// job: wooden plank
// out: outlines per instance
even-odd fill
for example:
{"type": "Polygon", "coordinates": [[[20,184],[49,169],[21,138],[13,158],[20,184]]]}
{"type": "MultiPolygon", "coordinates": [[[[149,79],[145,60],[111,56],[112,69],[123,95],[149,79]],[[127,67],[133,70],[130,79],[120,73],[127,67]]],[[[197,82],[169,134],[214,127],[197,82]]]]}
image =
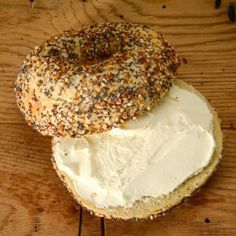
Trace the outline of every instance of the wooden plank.
{"type": "Polygon", "coordinates": [[[13,85],[19,68],[25,56],[32,48],[48,38],[50,36],[69,28],[76,28],[80,25],[95,22],[128,20],[134,22],[153,24],[159,26],[160,30],[175,45],[180,57],[187,58],[188,64],[182,66],[179,71],[179,77],[189,82],[192,82],[212,103],[216,108],[220,115],[223,127],[236,126],[236,113],[231,106],[226,109],[226,104],[234,104],[236,101],[236,82],[235,78],[236,70],[235,63],[236,65],[236,26],[227,22],[225,10],[223,7],[219,10],[215,10],[212,6],[211,1],[202,2],[192,1],[181,1],[181,5],[170,0],[165,9],[161,8],[164,3],[155,3],[151,1],[145,4],[141,1],[134,2],[128,1],[121,1],[117,4],[111,1],[102,3],[96,2],[90,2],[70,1],[70,3],[52,1],[36,1],[34,10],[30,8],[30,3],[15,0],[11,2],[1,0],[0,4],[3,16],[2,21],[0,21],[2,34],[0,36],[0,66],[2,69],[0,76],[1,81],[0,94],[0,122],[9,123],[23,123],[24,121],[19,112],[15,104],[15,100],[13,94],[13,85]],[[125,18],[120,19],[121,9],[125,18]],[[7,10],[11,7],[11,11],[7,10]]]}
{"type": "MultiPolygon", "coordinates": [[[[72,199],[57,177],[52,167],[50,159],[51,152],[50,145],[50,138],[43,137],[27,126],[16,106],[13,91],[14,82],[19,68],[25,56],[34,47],[53,35],[68,29],[95,22],[120,21],[127,21],[158,26],[160,30],[176,48],[180,57],[185,59],[178,73],[178,77],[192,84],[202,92],[211,102],[219,113],[225,133],[224,158],[218,170],[199,194],[176,209],[166,216],[157,219],[153,221],[126,222],[120,221],[106,221],[106,235],[232,235],[236,235],[236,170],[236,64],[236,25],[228,21],[226,12],[229,1],[222,1],[221,9],[214,9],[214,1],[210,0],[203,1],[173,0],[164,1],[118,0],[72,0],[68,1],[58,0],[36,0],[32,10],[30,1],[14,0],[0,0],[0,148],[0,235],[31,235],[35,234],[44,235],[78,235],[79,214],[78,206],[72,199]],[[204,223],[206,218],[210,219],[210,223],[204,223]]],[[[100,219],[84,211],[81,235],[100,235],[100,219]]]]}
{"type": "Polygon", "coordinates": [[[91,215],[89,212],[84,209],[83,210],[83,222],[82,227],[81,236],[103,236],[105,235],[101,235],[101,227],[100,218],[95,216],[96,215],[91,215]]]}
{"type": "Polygon", "coordinates": [[[32,235],[35,231],[40,235],[53,235],[56,231],[58,235],[65,235],[67,232],[72,235],[76,233],[79,214],[75,208],[76,205],[58,179],[52,168],[50,157],[51,153],[50,148],[50,139],[43,137],[25,125],[0,125],[0,144],[1,148],[0,155],[0,187],[1,191],[0,198],[0,208],[4,210],[4,214],[0,213],[0,235],[14,235],[17,231],[19,235],[32,235]]]}
{"type": "MultiPolygon", "coordinates": [[[[1,148],[0,153],[0,208],[4,210],[0,212],[0,234],[11,235],[15,230],[19,230],[23,235],[35,231],[42,235],[47,235],[50,233],[58,233],[55,235],[62,235],[66,232],[76,235],[78,229],[79,213],[76,209],[77,204],[72,199],[59,180],[52,168],[50,157],[51,153],[50,146],[50,138],[43,137],[26,125],[20,124],[0,124],[0,144],[1,148]],[[27,226],[22,227],[23,224],[27,226]]],[[[225,130],[225,139],[224,158],[218,170],[201,192],[166,216],[157,219],[153,221],[128,222],[118,221],[106,221],[106,227],[107,235],[133,235],[133,231],[139,233],[138,235],[149,235],[150,232],[160,233],[167,232],[171,235],[174,232],[178,232],[182,235],[198,234],[206,232],[214,234],[216,232],[222,233],[226,232],[230,235],[235,232],[236,196],[236,161],[235,157],[236,149],[236,131],[225,130]],[[211,222],[206,225],[205,218],[209,218],[211,222]]],[[[100,222],[98,218],[85,212],[83,219],[82,235],[100,235],[100,222]]]]}
{"type": "MultiPolygon", "coordinates": [[[[77,235],[78,231],[79,213],[79,207],[69,194],[59,179],[52,167],[51,158],[51,142],[50,138],[42,136],[25,124],[0,124],[0,210],[0,235],[15,235],[16,231],[18,235],[31,235],[37,232],[37,235],[77,235]]],[[[94,235],[94,229],[99,230],[100,226],[99,218],[94,217],[88,218],[84,220],[82,232],[82,236],[87,235],[94,235]]]]}

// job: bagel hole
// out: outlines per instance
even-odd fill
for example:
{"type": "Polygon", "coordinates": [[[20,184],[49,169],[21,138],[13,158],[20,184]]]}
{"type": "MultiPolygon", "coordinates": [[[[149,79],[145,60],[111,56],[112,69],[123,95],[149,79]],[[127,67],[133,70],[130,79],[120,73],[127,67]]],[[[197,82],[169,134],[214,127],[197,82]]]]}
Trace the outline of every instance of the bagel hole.
{"type": "Polygon", "coordinates": [[[82,54],[82,63],[85,65],[94,65],[104,61],[107,60],[113,56],[113,53],[111,52],[107,53],[103,53],[97,54],[93,56],[89,55],[89,53],[86,53],[82,54]]]}
{"type": "Polygon", "coordinates": [[[83,64],[86,65],[94,65],[109,59],[113,57],[115,53],[119,53],[122,51],[121,47],[121,43],[119,39],[109,40],[108,39],[101,36],[96,36],[96,38],[91,38],[91,39],[87,41],[86,45],[80,48],[80,56],[83,64]]]}

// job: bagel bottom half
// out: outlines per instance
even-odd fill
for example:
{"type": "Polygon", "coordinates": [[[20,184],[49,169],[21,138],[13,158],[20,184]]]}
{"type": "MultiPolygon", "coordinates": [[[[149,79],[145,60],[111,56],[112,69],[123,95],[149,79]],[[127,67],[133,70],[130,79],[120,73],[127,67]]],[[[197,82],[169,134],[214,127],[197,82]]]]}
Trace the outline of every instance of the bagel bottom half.
{"type": "MultiPolygon", "coordinates": [[[[91,212],[98,216],[104,217],[108,219],[114,218],[119,219],[123,219],[125,220],[134,218],[139,219],[149,218],[151,219],[158,216],[163,214],[175,206],[179,205],[184,199],[192,195],[203,186],[208,179],[214,172],[221,158],[223,136],[220,125],[220,121],[216,112],[212,106],[208,102],[196,89],[191,86],[180,80],[178,80],[174,83],[180,87],[180,88],[185,89],[194,93],[202,99],[207,105],[212,114],[213,118],[213,133],[216,145],[214,152],[211,159],[210,163],[197,174],[189,178],[183,183],[179,187],[169,194],[163,197],[150,197],[144,201],[142,200],[137,201],[129,208],[121,207],[117,207],[99,208],[87,200],[82,198],[74,188],[72,183],[72,179],[65,173],[59,170],[54,157],[52,157],[53,165],[57,173],[62,181],[65,185],[76,201],[91,212]]],[[[55,144],[53,140],[53,148],[55,144]]]]}

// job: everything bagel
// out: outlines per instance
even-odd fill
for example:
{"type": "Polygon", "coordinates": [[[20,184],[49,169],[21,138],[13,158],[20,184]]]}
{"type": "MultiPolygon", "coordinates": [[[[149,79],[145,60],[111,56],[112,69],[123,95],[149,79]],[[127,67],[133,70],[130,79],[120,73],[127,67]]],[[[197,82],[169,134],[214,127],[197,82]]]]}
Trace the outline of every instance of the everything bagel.
{"type": "Polygon", "coordinates": [[[80,137],[86,134],[99,133],[120,125],[130,119],[134,119],[150,108],[159,101],[172,85],[179,62],[174,50],[164,39],[162,35],[148,26],[126,23],[106,23],[86,26],[76,31],[70,31],[54,37],[34,49],[26,58],[22,66],[15,84],[15,92],[18,105],[29,125],[44,135],[80,137]]]}

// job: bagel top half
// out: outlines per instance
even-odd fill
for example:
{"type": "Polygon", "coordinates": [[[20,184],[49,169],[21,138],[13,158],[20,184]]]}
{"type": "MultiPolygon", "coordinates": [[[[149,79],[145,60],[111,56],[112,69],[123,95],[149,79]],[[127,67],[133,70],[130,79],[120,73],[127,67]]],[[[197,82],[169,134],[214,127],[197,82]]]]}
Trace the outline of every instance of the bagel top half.
{"type": "Polygon", "coordinates": [[[174,79],[174,74],[179,64],[178,59],[173,48],[164,40],[162,35],[147,26],[127,23],[105,23],[86,26],[76,31],[70,31],[52,38],[33,50],[26,58],[22,66],[15,84],[15,93],[18,106],[22,112],[28,124],[44,135],[57,136],[80,137],[86,134],[99,133],[110,129],[139,116],[159,101],[170,88],[174,79]]]}

